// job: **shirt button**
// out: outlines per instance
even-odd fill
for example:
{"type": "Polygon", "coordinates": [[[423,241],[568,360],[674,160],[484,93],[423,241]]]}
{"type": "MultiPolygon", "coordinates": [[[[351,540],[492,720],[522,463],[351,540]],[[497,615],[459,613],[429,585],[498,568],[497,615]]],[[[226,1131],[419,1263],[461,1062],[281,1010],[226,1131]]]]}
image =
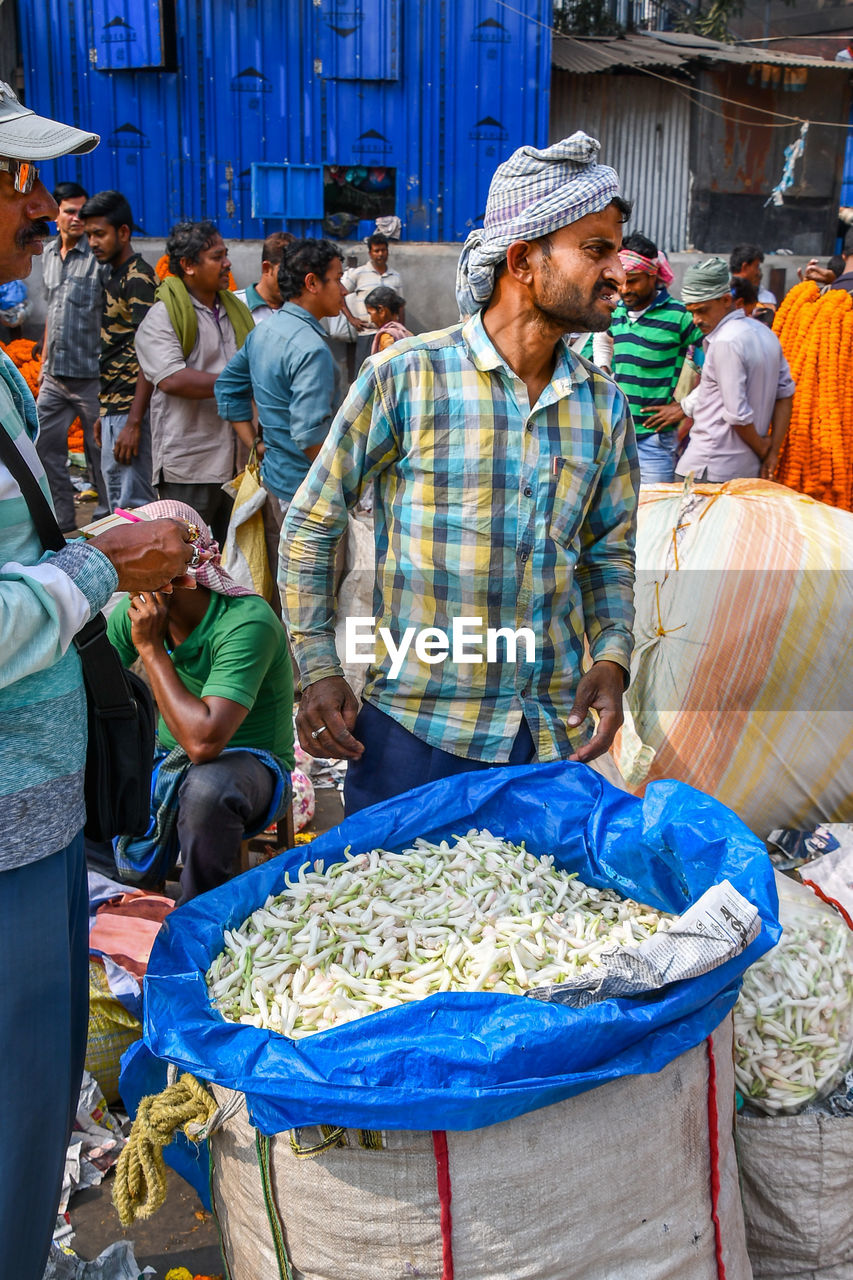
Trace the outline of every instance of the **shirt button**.
{"type": "Polygon", "coordinates": [[[526,561],[528,557],[528,551],[522,551],[519,553],[519,557],[522,561],[526,561]]]}
{"type": "Polygon", "coordinates": [[[532,488],[528,485],[524,490],[524,496],[528,497],[532,496],[532,488]]]}
{"type": "Polygon", "coordinates": [[[526,430],[529,432],[533,432],[533,424],[529,422],[526,426],[526,430]]]}

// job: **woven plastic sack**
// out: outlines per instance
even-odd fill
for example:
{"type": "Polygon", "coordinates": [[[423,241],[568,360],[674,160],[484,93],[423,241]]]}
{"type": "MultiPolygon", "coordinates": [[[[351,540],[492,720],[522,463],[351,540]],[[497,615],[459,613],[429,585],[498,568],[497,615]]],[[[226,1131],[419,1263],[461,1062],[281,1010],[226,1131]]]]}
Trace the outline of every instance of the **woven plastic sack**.
{"type": "Polygon", "coordinates": [[[103,964],[90,957],[89,964],[89,1016],[85,1068],[97,1081],[108,1104],[112,1105],[121,1101],[119,1083],[122,1056],[129,1046],[142,1037],[142,1025],[110,991],[103,964]]]}
{"type": "Polygon", "coordinates": [[[771,1117],[738,1116],[737,1149],[741,1180],[748,1249],[755,1280],[853,1280],[853,1118],[818,1114],[771,1117]]]}
{"type": "Polygon", "coordinates": [[[678,783],[657,784],[642,801],[613,787],[593,770],[576,763],[560,762],[463,774],[424,786],[357,814],[311,843],[310,860],[341,861],[348,846],[355,855],[378,847],[400,851],[421,835],[436,842],[477,826],[526,844],[532,854],[552,854],[559,866],[578,872],[583,880],[669,911],[681,912],[713,884],[725,878],[761,912],[761,933],[740,956],[697,978],[672,984],[648,998],[608,999],[583,1010],[497,993],[446,992],[343,1025],[295,1043],[273,1032],[227,1022],[211,1006],[204,975],[223,944],[223,929],[239,926],[305,859],[304,849],[292,850],[172,912],[152,951],[146,982],[145,1039],[151,1052],[201,1077],[246,1094],[253,1123],[269,1135],[300,1124],[331,1123],[364,1128],[476,1129],[546,1106],[623,1075],[655,1072],[709,1035],[733,1006],[744,969],[774,944],[778,935],[772,868],[764,848],[724,806],[678,783]]]}
{"type": "Polygon", "coordinates": [[[853,1053],[853,935],[841,916],[806,887],[777,872],[779,918],[784,931],[777,947],[748,971],[734,1014],[737,1086],[753,1107],[770,1114],[795,1113],[831,1094],[845,1076],[853,1053]]]}
{"type": "Polygon", "coordinates": [[[849,679],[853,648],[853,516],[766,481],[740,480],[721,485],[702,484],[643,486],[638,524],[635,647],[627,705],[631,717],[613,752],[630,789],[640,793],[647,782],[675,777],[713,795],[731,808],[762,838],[778,827],[812,829],[821,822],[847,820],[853,785],[853,685],[849,679]]]}
{"type": "Polygon", "coordinates": [[[731,1026],[728,1018],[712,1037],[653,1075],[629,1077],[528,1115],[472,1133],[303,1129],[264,1140],[251,1126],[239,1096],[214,1086],[224,1119],[210,1137],[212,1204],[220,1225],[224,1255],[232,1276],[290,1276],[298,1280],[395,1280],[404,1275],[440,1280],[454,1274],[467,1280],[614,1280],[750,1280],[732,1132],[731,1026]]]}

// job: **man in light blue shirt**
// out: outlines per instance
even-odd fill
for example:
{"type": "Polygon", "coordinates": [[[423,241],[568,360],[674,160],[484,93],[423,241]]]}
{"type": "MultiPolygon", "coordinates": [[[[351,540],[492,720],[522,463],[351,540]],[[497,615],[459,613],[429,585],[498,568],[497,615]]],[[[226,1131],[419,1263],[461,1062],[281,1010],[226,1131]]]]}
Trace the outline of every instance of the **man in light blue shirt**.
{"type": "Polygon", "coordinates": [[[227,362],[214,387],[219,415],[232,423],[237,434],[261,458],[261,478],[269,496],[263,507],[266,541],[274,581],[277,569],[278,547],[282,518],[328,433],[337,396],[337,367],[320,320],[338,315],[345,295],[341,282],[343,267],[339,248],[327,240],[297,240],[286,246],[279,271],[279,284],[284,302],[280,309],[250,333],[242,348],[227,362]],[[259,430],[257,436],[252,419],[252,399],[257,407],[259,430]]]}

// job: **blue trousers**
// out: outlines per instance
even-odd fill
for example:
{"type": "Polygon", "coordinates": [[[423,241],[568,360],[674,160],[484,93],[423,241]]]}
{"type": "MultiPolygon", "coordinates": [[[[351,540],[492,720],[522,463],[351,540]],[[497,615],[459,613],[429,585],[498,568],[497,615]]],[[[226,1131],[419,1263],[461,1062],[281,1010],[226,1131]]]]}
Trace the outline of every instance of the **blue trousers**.
{"type": "Polygon", "coordinates": [[[107,414],[101,418],[101,465],[110,511],[114,511],[116,507],[131,509],[156,501],[157,495],[152,483],[151,433],[148,413],[142,422],[137,456],[128,464],[118,462],[114,455],[115,443],[127,420],[127,414],[107,414]]]}
{"type": "Polygon", "coordinates": [[[675,478],[676,451],[678,442],[676,428],[637,437],[637,448],[642,484],[659,483],[672,483],[675,478]]]}
{"type": "MultiPolygon", "coordinates": [[[[426,783],[465,772],[495,767],[494,763],[460,757],[425,743],[371,704],[364,703],[356,721],[354,735],[366,747],[361,758],[348,764],[344,785],[344,804],[346,816],[426,783]]],[[[515,765],[529,763],[535,759],[535,747],[526,721],[522,720],[521,727],[514,741],[508,764],[515,765]]]]}
{"type": "Polygon", "coordinates": [[[42,1280],[55,1224],[63,1177],[66,1148],[75,1117],[86,1050],[88,1015],[88,898],[82,831],[65,849],[23,867],[0,872],[0,1044],[2,1048],[0,1088],[0,1129],[3,1145],[0,1163],[0,1276],[16,1280],[42,1280]]]}

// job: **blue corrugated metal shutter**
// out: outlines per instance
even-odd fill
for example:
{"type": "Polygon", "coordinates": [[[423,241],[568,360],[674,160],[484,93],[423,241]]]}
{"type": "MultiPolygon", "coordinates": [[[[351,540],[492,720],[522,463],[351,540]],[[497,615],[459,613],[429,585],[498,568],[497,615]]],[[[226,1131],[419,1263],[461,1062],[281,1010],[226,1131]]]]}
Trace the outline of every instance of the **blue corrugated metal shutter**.
{"type": "Polygon", "coordinates": [[[92,0],[92,9],[97,69],[103,70],[119,70],[164,67],[166,60],[166,41],[163,0],[92,0]]]}
{"type": "Polygon", "coordinates": [[[399,74],[399,0],[351,0],[347,3],[340,0],[320,0],[317,4],[319,25],[319,57],[324,78],[345,80],[395,80],[399,74]]]}
{"type": "Polygon", "coordinates": [[[842,206],[849,207],[853,206],[853,106],[851,106],[850,121],[846,142],[840,202],[842,206]]]}
{"type": "Polygon", "coordinates": [[[253,219],[283,219],[289,223],[319,221],[323,216],[323,167],[314,165],[296,165],[265,163],[252,163],[250,167],[251,173],[251,210],[253,219]]]}

